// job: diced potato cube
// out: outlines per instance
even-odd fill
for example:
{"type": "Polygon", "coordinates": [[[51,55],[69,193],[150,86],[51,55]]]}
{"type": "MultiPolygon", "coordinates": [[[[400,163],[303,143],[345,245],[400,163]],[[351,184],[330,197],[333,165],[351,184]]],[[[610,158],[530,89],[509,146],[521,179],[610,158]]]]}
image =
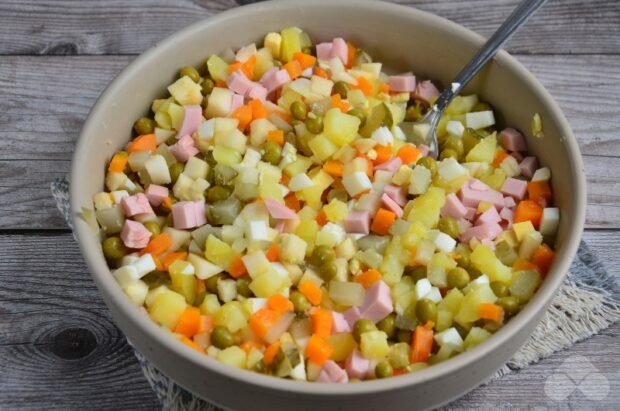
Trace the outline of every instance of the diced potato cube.
{"type": "Polygon", "coordinates": [[[243,262],[250,276],[250,277],[254,278],[261,274],[265,273],[271,269],[271,265],[265,254],[262,250],[258,250],[247,254],[242,257],[243,262]]]}
{"type": "Polygon", "coordinates": [[[282,37],[279,33],[273,32],[269,32],[265,37],[264,42],[264,46],[270,51],[272,58],[280,58],[280,53],[282,41],[282,37]]]}
{"type": "Polygon", "coordinates": [[[203,179],[207,177],[208,168],[208,164],[203,160],[199,159],[198,157],[194,156],[189,159],[186,164],[183,173],[184,174],[193,179],[203,178],[203,179]]]}
{"type": "Polygon", "coordinates": [[[290,286],[291,282],[287,275],[285,278],[275,270],[271,270],[255,277],[249,286],[252,291],[257,297],[268,298],[280,292],[284,288],[290,286]]]}
{"type": "MultiPolygon", "coordinates": [[[[415,195],[423,194],[427,191],[429,186],[431,182],[431,172],[427,168],[420,165],[416,165],[410,174],[409,187],[409,193],[415,195]]],[[[410,170],[412,170],[409,167],[403,166],[410,170]]]]}
{"type": "Polygon", "coordinates": [[[357,346],[357,345],[351,333],[340,333],[331,335],[328,339],[328,343],[332,346],[334,350],[331,359],[334,361],[342,361],[346,360],[357,346]]]}
{"type": "Polygon", "coordinates": [[[518,298],[523,303],[529,301],[535,291],[541,283],[542,279],[539,273],[535,271],[519,271],[515,273],[515,278],[510,288],[511,295],[518,298]]]}
{"type": "Polygon", "coordinates": [[[168,87],[168,90],[175,100],[184,105],[199,105],[202,101],[201,86],[191,80],[188,76],[184,76],[168,87]]]}
{"type": "Polygon", "coordinates": [[[481,162],[490,163],[494,160],[495,152],[497,147],[497,143],[496,132],[484,138],[481,142],[480,140],[469,152],[466,157],[466,162],[481,162]]]}
{"type": "Polygon", "coordinates": [[[239,368],[244,368],[246,363],[246,353],[242,349],[237,346],[232,346],[222,350],[217,353],[216,359],[221,362],[228,365],[239,368]]]}
{"type": "Polygon", "coordinates": [[[212,54],[207,61],[207,68],[212,78],[216,81],[225,81],[229,74],[228,68],[228,64],[222,58],[215,54],[212,54]]]}
{"type": "Polygon", "coordinates": [[[407,220],[413,223],[420,222],[428,228],[432,228],[436,226],[439,220],[439,213],[445,202],[445,192],[443,189],[435,187],[430,187],[426,193],[414,199],[411,203],[412,205],[407,216],[407,220]]]}
{"type": "Polygon", "coordinates": [[[487,275],[491,281],[499,281],[508,284],[511,278],[512,272],[511,268],[506,266],[499,260],[491,249],[483,245],[477,245],[474,249],[470,256],[471,264],[476,268],[487,275]]]}
{"type": "Polygon", "coordinates": [[[472,323],[480,318],[479,307],[481,303],[493,303],[498,299],[495,295],[488,284],[479,284],[469,290],[463,299],[458,313],[453,319],[460,324],[465,326],[472,323]]]}
{"type": "MultiPolygon", "coordinates": [[[[205,111],[205,115],[207,118],[218,117],[224,117],[228,115],[231,109],[232,103],[233,92],[227,88],[215,87],[212,91],[208,98],[208,103],[207,108],[205,111]]],[[[194,104],[200,104],[200,100],[199,102],[194,104]]]]}
{"type": "Polygon", "coordinates": [[[221,306],[219,301],[217,295],[213,294],[207,294],[204,299],[200,307],[201,314],[206,315],[214,315],[220,310],[221,306]]]}
{"type": "Polygon", "coordinates": [[[182,260],[177,260],[169,266],[169,272],[172,283],[172,289],[178,293],[184,296],[188,304],[193,304],[197,293],[197,280],[194,274],[195,272],[193,265],[186,261],[182,260]]]}
{"type": "Polygon", "coordinates": [[[492,334],[488,331],[482,328],[478,327],[472,327],[466,337],[464,341],[464,349],[468,349],[480,344],[488,339],[492,334]]]}
{"type": "Polygon", "coordinates": [[[541,233],[537,231],[531,231],[524,235],[522,242],[519,247],[519,258],[526,260],[529,260],[536,249],[536,248],[542,244],[543,238],[541,233]]]}
{"type": "Polygon", "coordinates": [[[339,147],[350,143],[356,138],[360,123],[360,119],[354,116],[343,113],[337,108],[333,108],[327,112],[324,118],[324,134],[334,143],[339,147]]]}
{"type": "Polygon", "coordinates": [[[298,236],[294,234],[281,234],[281,248],[280,253],[282,260],[294,264],[298,264],[303,262],[305,257],[307,247],[307,243],[303,239],[298,236]]]}
{"type": "Polygon", "coordinates": [[[138,280],[123,288],[123,290],[130,299],[135,305],[140,307],[144,305],[146,297],[148,293],[149,289],[147,284],[144,281],[138,280]]]}
{"type": "Polygon", "coordinates": [[[375,330],[366,332],[361,335],[360,349],[364,357],[374,360],[379,361],[386,357],[390,349],[387,340],[387,334],[382,331],[375,330]]]}
{"type": "Polygon", "coordinates": [[[181,315],[187,306],[187,304],[184,296],[173,291],[167,289],[161,291],[155,298],[148,310],[150,315],[153,320],[169,329],[173,329],[176,325],[181,315]]]}
{"type": "Polygon", "coordinates": [[[235,333],[243,328],[247,325],[249,319],[249,315],[240,302],[236,301],[231,301],[224,304],[217,312],[214,317],[214,325],[219,326],[226,327],[230,332],[235,333]]]}
{"type": "Polygon", "coordinates": [[[227,269],[236,257],[236,254],[228,244],[220,240],[213,235],[209,235],[206,242],[205,251],[205,255],[208,260],[221,267],[224,269],[227,269]]]}
{"type": "Polygon", "coordinates": [[[512,228],[516,237],[517,241],[521,242],[524,238],[526,234],[532,231],[536,231],[531,221],[528,221],[530,220],[522,222],[513,224],[512,228]]]}
{"type": "Polygon", "coordinates": [[[324,161],[328,159],[338,150],[338,146],[332,141],[323,134],[319,134],[310,140],[308,144],[313,153],[319,161],[324,161]]]}
{"type": "Polygon", "coordinates": [[[558,208],[544,208],[543,213],[541,220],[540,227],[540,234],[547,236],[553,236],[556,234],[559,224],[560,216],[560,212],[558,208]]]}

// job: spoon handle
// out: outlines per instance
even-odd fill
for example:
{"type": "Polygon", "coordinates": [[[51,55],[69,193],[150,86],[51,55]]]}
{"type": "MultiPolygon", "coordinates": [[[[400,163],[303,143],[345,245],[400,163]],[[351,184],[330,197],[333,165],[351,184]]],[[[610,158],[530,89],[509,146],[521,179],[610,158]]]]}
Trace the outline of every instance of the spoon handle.
{"type": "Polygon", "coordinates": [[[546,0],[523,0],[517,7],[478,52],[460,72],[455,78],[450,86],[446,87],[436,102],[436,111],[441,112],[446,108],[454,96],[458,95],[462,89],[482,68],[497,52],[500,48],[523,23],[539,8],[544,4],[546,0]]]}

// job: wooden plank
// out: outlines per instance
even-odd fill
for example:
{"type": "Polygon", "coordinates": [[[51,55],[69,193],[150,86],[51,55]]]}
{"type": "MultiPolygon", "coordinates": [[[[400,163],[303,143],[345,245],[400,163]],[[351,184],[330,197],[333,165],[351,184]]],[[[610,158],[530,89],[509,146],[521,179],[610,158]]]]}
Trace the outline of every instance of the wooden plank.
{"type": "MultiPolygon", "coordinates": [[[[0,7],[0,37],[4,40],[0,45],[0,54],[49,54],[64,55],[87,54],[138,54],[174,32],[192,23],[221,11],[243,4],[256,2],[253,0],[202,0],[198,1],[182,0],[171,2],[164,0],[134,0],[129,4],[121,0],[99,1],[7,0],[0,7]]],[[[511,52],[565,54],[618,53],[617,39],[620,34],[620,11],[615,0],[567,0],[560,2],[548,2],[507,45],[511,52]]],[[[443,0],[439,1],[419,0],[395,0],[396,2],[421,9],[455,21],[485,36],[489,36],[509,14],[517,4],[519,0],[443,0]]]]}
{"type": "MultiPolygon", "coordinates": [[[[88,403],[99,409],[155,409],[157,405],[154,395],[144,380],[131,350],[120,331],[116,328],[88,273],[79,251],[70,234],[50,235],[0,235],[0,314],[0,361],[3,365],[3,371],[0,375],[0,395],[4,407],[14,409],[78,410],[88,403]]],[[[542,383],[568,355],[584,355],[606,375],[617,371],[620,366],[620,346],[614,343],[620,335],[620,323],[600,335],[579,344],[519,373],[476,390],[452,405],[455,409],[496,409],[492,405],[505,404],[520,408],[553,403],[542,393],[542,383]]],[[[599,232],[586,232],[584,237],[592,249],[599,254],[609,269],[620,278],[620,254],[613,252],[620,233],[603,231],[599,232]]],[[[616,390],[611,394],[613,401],[620,402],[620,390],[616,390]]]]}

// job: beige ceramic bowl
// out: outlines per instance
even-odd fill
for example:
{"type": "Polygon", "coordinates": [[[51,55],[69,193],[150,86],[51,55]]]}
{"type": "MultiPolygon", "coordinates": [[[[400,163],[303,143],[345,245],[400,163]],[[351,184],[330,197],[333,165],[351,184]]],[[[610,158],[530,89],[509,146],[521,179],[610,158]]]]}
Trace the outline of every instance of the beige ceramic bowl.
{"type": "MultiPolygon", "coordinates": [[[[531,302],[489,341],[452,359],[419,372],[393,378],[346,385],[331,385],[280,380],[228,367],[188,348],[160,329],[128,300],[110,274],[96,236],[84,221],[74,215],[73,221],[82,252],[95,281],[117,324],[140,351],[160,369],[191,391],[226,408],[264,410],[329,410],[425,409],[449,402],[480,384],[514,354],[530,334],[565,276],[578,245],[583,225],[586,193],[582,162],[576,141],[562,112],[541,84],[520,63],[502,51],[466,90],[479,94],[496,108],[502,122],[519,128],[526,134],[530,150],[552,170],[555,198],[562,214],[557,244],[557,257],[552,270],[531,302]],[[531,137],[530,120],[537,111],[544,120],[544,139],[531,137]]],[[[160,97],[181,66],[200,63],[210,54],[260,41],[266,33],[295,25],[309,32],[315,42],[341,36],[365,48],[369,53],[395,71],[413,71],[420,77],[432,78],[445,86],[484,41],[481,37],[450,21],[410,8],[374,1],[319,0],[307,1],[288,0],[261,3],[228,11],[195,24],[164,40],[131,63],[106,89],[88,117],[76,147],[71,175],[71,206],[74,212],[84,207],[90,208],[93,194],[103,189],[105,165],[113,153],[128,142],[133,121],[146,113],[153,99],[160,97]]]]}

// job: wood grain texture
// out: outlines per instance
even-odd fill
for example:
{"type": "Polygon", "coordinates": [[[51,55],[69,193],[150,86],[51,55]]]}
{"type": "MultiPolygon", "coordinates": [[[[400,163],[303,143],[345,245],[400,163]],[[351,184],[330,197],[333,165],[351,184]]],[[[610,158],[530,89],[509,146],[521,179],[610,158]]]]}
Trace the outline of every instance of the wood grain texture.
{"type": "MultiPolygon", "coordinates": [[[[133,58],[129,56],[30,57],[22,56],[11,56],[0,59],[0,87],[4,92],[4,98],[0,100],[0,138],[5,144],[0,157],[0,228],[58,229],[65,226],[55,211],[49,194],[49,181],[69,172],[73,146],[85,118],[98,96],[108,83],[133,58]]],[[[555,97],[572,125],[584,155],[589,188],[588,227],[620,228],[620,209],[618,205],[620,176],[608,171],[620,169],[620,135],[617,131],[620,124],[620,56],[598,56],[517,56],[521,61],[536,75],[555,97]]]]}
{"type": "MultiPolygon", "coordinates": [[[[45,54],[66,55],[89,54],[138,54],[179,29],[214,14],[256,0],[134,0],[130,2],[119,0],[4,0],[0,6],[0,36],[4,41],[0,45],[0,54],[45,54]]],[[[507,45],[509,51],[532,54],[573,54],[618,53],[617,39],[620,34],[620,11],[615,0],[557,0],[548,2],[507,45]]],[[[457,22],[485,36],[489,36],[509,14],[517,4],[519,0],[439,0],[396,0],[396,2],[430,12],[457,22]]]]}
{"type": "MultiPolygon", "coordinates": [[[[157,405],[154,395],[144,380],[131,350],[120,331],[116,328],[89,275],[70,233],[47,235],[0,235],[0,321],[0,363],[4,366],[0,377],[0,408],[36,410],[44,408],[50,410],[82,410],[87,403],[95,409],[155,409],[157,405]]],[[[584,355],[608,377],[618,370],[618,364],[608,360],[620,357],[620,346],[614,343],[620,336],[620,323],[599,335],[544,360],[539,364],[474,391],[451,405],[449,409],[496,409],[498,405],[518,407],[535,398],[535,405],[555,406],[552,400],[545,397],[542,388],[544,381],[568,355],[584,355]]],[[[608,268],[620,279],[620,255],[614,252],[614,246],[620,238],[617,232],[589,232],[584,237],[589,245],[603,260],[608,268]]],[[[576,394],[570,401],[576,401],[582,410],[590,405],[576,394]]],[[[614,390],[606,400],[620,402],[620,390],[614,390]]]]}

